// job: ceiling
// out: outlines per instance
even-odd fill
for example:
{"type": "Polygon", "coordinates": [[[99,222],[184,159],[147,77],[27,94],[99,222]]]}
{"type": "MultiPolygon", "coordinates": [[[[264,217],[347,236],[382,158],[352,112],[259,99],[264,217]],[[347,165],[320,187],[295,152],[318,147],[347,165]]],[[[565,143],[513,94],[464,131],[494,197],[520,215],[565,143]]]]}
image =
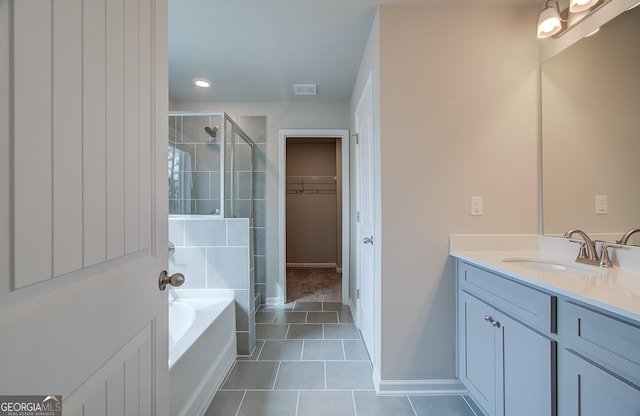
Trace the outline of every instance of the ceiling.
{"type": "MultiPolygon", "coordinates": [[[[441,3],[445,0],[169,0],[169,95],[173,102],[349,102],[359,66],[378,3],[441,3]],[[292,84],[317,84],[317,96],[294,96],[292,84]],[[206,89],[195,87],[191,81],[198,76],[213,81],[213,87],[206,89]]],[[[541,0],[461,0],[460,2],[483,4],[538,4],[541,0]]]]}

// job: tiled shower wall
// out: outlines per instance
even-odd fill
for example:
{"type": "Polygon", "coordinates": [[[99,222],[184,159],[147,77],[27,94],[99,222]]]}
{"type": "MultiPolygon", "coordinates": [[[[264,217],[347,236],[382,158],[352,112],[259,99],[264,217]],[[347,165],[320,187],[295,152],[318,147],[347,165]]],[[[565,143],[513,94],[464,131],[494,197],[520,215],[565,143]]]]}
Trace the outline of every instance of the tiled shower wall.
{"type": "Polygon", "coordinates": [[[255,347],[255,333],[254,270],[250,258],[252,250],[252,242],[250,236],[249,218],[222,218],[218,216],[204,216],[192,217],[169,217],[169,240],[175,245],[175,250],[169,261],[169,273],[182,272],[187,279],[181,288],[190,289],[234,289],[236,304],[236,321],[237,351],[239,355],[250,355],[255,347]]]}
{"type": "MultiPolygon", "coordinates": [[[[215,214],[221,210],[220,193],[220,155],[221,129],[215,139],[209,136],[204,130],[204,126],[222,126],[223,121],[220,115],[182,115],[180,116],[169,116],[169,144],[190,157],[188,165],[178,170],[180,176],[185,176],[180,184],[189,188],[187,193],[175,192],[170,181],[169,189],[169,213],[185,215],[194,214],[215,214]]],[[[168,165],[171,169],[171,157],[168,165]]]]}

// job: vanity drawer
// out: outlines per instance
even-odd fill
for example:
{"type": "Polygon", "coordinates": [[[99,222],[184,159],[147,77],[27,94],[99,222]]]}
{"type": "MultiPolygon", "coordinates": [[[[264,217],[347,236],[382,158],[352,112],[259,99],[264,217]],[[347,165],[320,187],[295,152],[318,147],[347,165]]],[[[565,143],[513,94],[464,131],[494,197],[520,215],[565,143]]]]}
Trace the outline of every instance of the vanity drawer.
{"type": "Polygon", "coordinates": [[[474,266],[459,260],[458,265],[458,284],[460,288],[483,298],[498,309],[531,326],[544,332],[551,333],[556,333],[556,306],[557,300],[555,296],[549,294],[511,280],[506,277],[474,266]]]}
{"type": "Polygon", "coordinates": [[[561,315],[561,330],[565,343],[564,348],[583,356],[593,362],[638,384],[640,383],[640,327],[630,323],[578,305],[570,301],[565,301],[562,306],[561,315]]]}

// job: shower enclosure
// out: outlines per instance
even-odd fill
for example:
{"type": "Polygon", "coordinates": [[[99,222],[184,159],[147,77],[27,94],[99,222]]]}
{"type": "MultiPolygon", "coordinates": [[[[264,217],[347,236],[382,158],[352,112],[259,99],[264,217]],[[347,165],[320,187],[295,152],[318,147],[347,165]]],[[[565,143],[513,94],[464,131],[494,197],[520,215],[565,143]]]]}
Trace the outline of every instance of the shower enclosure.
{"type": "Polygon", "coordinates": [[[199,289],[232,291],[235,302],[237,353],[241,355],[250,355],[255,347],[255,310],[259,300],[255,288],[255,271],[254,174],[255,142],[225,113],[169,113],[168,173],[169,209],[169,273],[183,273],[187,279],[181,289],[199,289]]]}
{"type": "Polygon", "coordinates": [[[224,218],[253,218],[253,149],[254,143],[242,129],[225,113],[170,113],[169,118],[169,138],[168,159],[169,213],[173,215],[218,215],[224,218]]]}

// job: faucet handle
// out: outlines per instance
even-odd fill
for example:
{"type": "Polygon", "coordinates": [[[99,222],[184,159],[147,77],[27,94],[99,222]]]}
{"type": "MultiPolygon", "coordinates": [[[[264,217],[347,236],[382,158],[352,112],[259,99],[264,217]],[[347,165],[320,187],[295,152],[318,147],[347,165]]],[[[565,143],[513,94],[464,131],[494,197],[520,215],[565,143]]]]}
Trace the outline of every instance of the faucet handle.
{"type": "Polygon", "coordinates": [[[612,262],[609,256],[608,249],[609,247],[614,248],[622,248],[622,245],[618,244],[611,243],[601,240],[595,240],[594,243],[601,243],[600,263],[600,267],[605,268],[612,268],[613,266],[612,262]]]}
{"type": "Polygon", "coordinates": [[[588,258],[586,250],[586,245],[585,241],[580,240],[570,239],[569,241],[580,245],[579,253],[578,254],[577,259],[586,259],[588,258]]]}

